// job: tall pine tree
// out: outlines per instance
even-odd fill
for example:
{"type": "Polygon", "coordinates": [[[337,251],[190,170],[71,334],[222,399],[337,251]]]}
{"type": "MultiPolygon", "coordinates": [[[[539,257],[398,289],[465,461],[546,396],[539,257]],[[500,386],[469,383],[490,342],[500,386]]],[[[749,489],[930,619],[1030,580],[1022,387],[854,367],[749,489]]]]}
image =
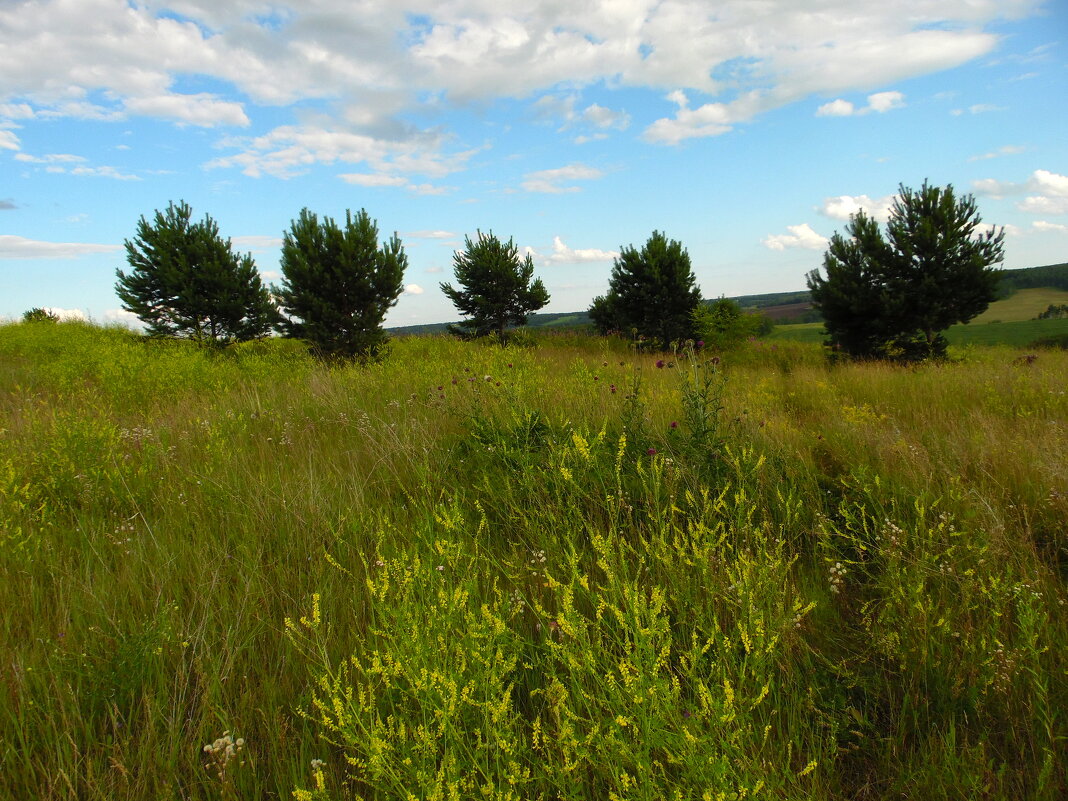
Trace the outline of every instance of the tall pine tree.
{"type": "Polygon", "coordinates": [[[945,356],[946,341],[941,332],[955,323],[967,322],[982,312],[996,297],[1000,271],[993,266],[1002,260],[1004,231],[983,230],[975,199],[970,195],[957,198],[951,185],[941,189],[925,182],[917,192],[902,185],[889,214],[885,239],[877,224],[861,212],[850,220],[845,236],[835,233],[824,257],[824,277],[818,270],[810,273],[807,278],[814,306],[822,313],[830,345],[852,356],[909,360],[945,356]]]}
{"type": "Polygon", "coordinates": [[[193,223],[191,206],[181,202],[156,213],[152,223],[141,216],[135,239],[124,242],[131,273],[117,270],[116,292],[125,308],[144,322],[148,333],[153,336],[177,336],[214,344],[253,339],[267,335],[277,319],[277,311],[267,289],[263,284],[251,256],[234,254],[229,240],[221,239],[216,221],[206,215],[202,221],[193,223]]]}
{"type": "Polygon", "coordinates": [[[388,339],[382,326],[385,315],[401,295],[407,259],[397,234],[379,248],[377,225],[363,209],[355,217],[347,210],[343,229],[330,217],[319,218],[305,207],[283,237],[281,265],[283,280],[276,292],[286,315],[281,327],[288,335],[307,340],[318,355],[329,358],[374,357],[388,339]]]}
{"type": "Polygon", "coordinates": [[[453,331],[466,336],[484,336],[495,332],[503,341],[507,327],[525,324],[530,313],[543,307],[549,302],[549,294],[540,279],[533,279],[534,265],[529,254],[521,259],[514,241],[503,242],[491,233],[487,235],[478,231],[476,240],[465,237],[465,250],[456,252],[454,259],[454,274],[460,289],[446,283],[440,284],[441,289],[466,318],[453,331]]]}
{"type": "Polygon", "coordinates": [[[695,337],[694,311],[702,298],[691,265],[690,257],[679,241],[669,240],[663,233],[655,231],[640,251],[631,246],[624,247],[614,263],[607,295],[596,297],[588,313],[602,334],[611,331],[633,332],[662,348],[669,348],[672,343],[695,337]]]}

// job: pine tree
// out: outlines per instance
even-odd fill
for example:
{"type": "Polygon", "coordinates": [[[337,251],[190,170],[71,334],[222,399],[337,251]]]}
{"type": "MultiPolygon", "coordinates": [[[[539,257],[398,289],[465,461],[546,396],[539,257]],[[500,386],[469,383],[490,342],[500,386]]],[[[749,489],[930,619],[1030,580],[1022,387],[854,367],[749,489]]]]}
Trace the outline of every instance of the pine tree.
{"type": "Polygon", "coordinates": [[[695,337],[694,312],[701,300],[701,293],[691,266],[690,257],[679,241],[669,240],[663,233],[655,231],[640,251],[631,246],[624,247],[614,262],[607,295],[596,297],[588,313],[602,333],[610,331],[636,332],[638,336],[648,339],[661,348],[669,348],[672,343],[695,337]]]}
{"type": "Polygon", "coordinates": [[[396,303],[402,291],[407,259],[397,234],[379,248],[377,226],[364,209],[354,216],[347,210],[344,229],[328,216],[321,220],[306,207],[284,235],[281,262],[283,281],[276,291],[287,317],[281,326],[288,335],[306,340],[321,357],[333,358],[374,357],[388,339],[382,326],[385,315],[396,303]]]}
{"type": "Polygon", "coordinates": [[[254,339],[268,334],[277,319],[277,311],[250,255],[233,253],[230,241],[221,238],[216,222],[209,216],[196,223],[191,222],[192,209],[182,201],[176,206],[172,202],[164,212],[156,210],[152,224],[142,216],[134,239],[125,241],[128,261],[132,269],[129,275],[118,269],[116,291],[124,308],[141,318],[150,336],[178,336],[213,344],[254,339]]]}
{"type": "Polygon", "coordinates": [[[528,314],[545,306],[550,299],[541,279],[533,279],[534,264],[529,254],[521,259],[514,241],[503,242],[491,233],[487,235],[479,231],[475,241],[465,236],[465,250],[456,252],[454,259],[454,274],[460,290],[447,283],[440,283],[441,289],[466,319],[451,330],[466,336],[482,336],[495,333],[503,340],[507,326],[519,326],[526,323],[528,314]]]}
{"type": "Polygon", "coordinates": [[[981,221],[974,198],[968,194],[958,200],[951,185],[943,189],[924,183],[919,192],[902,186],[890,212],[885,239],[875,222],[862,213],[851,218],[845,236],[835,233],[824,259],[825,278],[816,270],[807,275],[814,306],[822,313],[830,345],[854,356],[909,360],[945,356],[946,340],[940,333],[953,324],[970,321],[996,299],[1000,273],[993,265],[1003,260],[1004,230],[979,232],[981,221]]]}

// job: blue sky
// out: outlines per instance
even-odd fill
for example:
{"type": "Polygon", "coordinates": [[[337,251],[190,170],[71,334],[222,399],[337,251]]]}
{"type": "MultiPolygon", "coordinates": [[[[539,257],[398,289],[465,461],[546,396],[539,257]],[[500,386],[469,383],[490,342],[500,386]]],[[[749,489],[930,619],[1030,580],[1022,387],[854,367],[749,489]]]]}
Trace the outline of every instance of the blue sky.
{"type": "Polygon", "coordinates": [[[641,246],[655,228],[686,245],[705,297],[803,289],[805,273],[820,265],[827,238],[859,208],[883,216],[899,185],[948,184],[976,196],[984,222],[1006,227],[1006,268],[1068,261],[1068,4],[1053,0],[771,0],[709,3],[672,0],[561,0],[515,3],[499,0],[172,0],[6,0],[0,7],[0,319],[39,305],[102,321],[130,321],[114,293],[115,270],[126,267],[123,240],[133,237],[138,219],[181,199],[214,218],[238,251],[251,251],[266,279],[277,282],[280,236],[303,207],[336,218],[365,207],[386,236],[397,231],[409,257],[406,290],[386,322],[401,325],[457,319],[437,285],[452,278],[452,252],[480,228],[528,247],[552,298],[546,311],[581,310],[606,289],[613,257],[622,245],[641,246]]]}

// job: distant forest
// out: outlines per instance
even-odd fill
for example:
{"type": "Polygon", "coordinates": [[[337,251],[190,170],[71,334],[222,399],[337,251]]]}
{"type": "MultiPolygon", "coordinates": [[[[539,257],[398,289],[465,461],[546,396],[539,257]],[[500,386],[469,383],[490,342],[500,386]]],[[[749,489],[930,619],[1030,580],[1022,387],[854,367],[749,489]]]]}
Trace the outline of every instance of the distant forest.
{"type": "MultiPolygon", "coordinates": [[[[777,323],[782,324],[820,321],[819,313],[812,309],[808,290],[737,296],[731,298],[747,311],[758,311],[765,314],[777,323]]],[[[1022,289],[1048,287],[1068,291],[1068,262],[1057,264],[1003,271],[999,295],[1003,299],[1022,289]]],[[[563,313],[538,313],[530,315],[528,323],[529,328],[573,328],[593,325],[587,313],[583,310],[563,313]]],[[[389,332],[395,335],[411,335],[445,333],[448,323],[431,324],[390,328],[389,332]]],[[[706,299],[707,304],[713,299],[706,299]]]]}

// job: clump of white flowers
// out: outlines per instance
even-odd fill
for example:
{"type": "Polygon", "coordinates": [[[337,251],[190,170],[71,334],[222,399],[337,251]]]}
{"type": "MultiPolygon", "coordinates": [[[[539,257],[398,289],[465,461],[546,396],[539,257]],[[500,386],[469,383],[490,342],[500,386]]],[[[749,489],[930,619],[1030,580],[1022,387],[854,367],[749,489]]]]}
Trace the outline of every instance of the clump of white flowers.
{"type": "Polygon", "coordinates": [[[205,769],[213,770],[220,781],[226,781],[228,776],[227,771],[233,762],[238,766],[245,764],[240,756],[245,746],[244,738],[234,738],[230,731],[225,731],[222,736],[213,742],[203,746],[203,751],[209,758],[204,764],[205,769]]]}

